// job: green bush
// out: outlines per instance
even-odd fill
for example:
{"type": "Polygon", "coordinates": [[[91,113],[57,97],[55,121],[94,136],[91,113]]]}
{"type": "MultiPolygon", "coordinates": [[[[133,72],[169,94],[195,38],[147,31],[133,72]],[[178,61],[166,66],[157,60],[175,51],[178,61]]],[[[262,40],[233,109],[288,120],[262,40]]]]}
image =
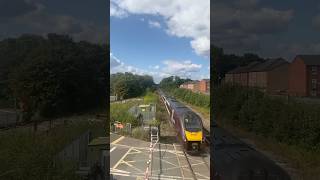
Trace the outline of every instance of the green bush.
{"type": "Polygon", "coordinates": [[[290,145],[297,145],[304,148],[316,150],[320,150],[320,123],[319,119],[320,115],[320,105],[302,103],[292,100],[287,100],[284,98],[275,98],[263,93],[256,89],[224,85],[214,90],[213,104],[214,106],[214,114],[217,118],[227,120],[221,123],[231,123],[233,126],[240,127],[256,134],[262,135],[262,136],[275,139],[280,142],[284,142],[290,145]]]}
{"type": "Polygon", "coordinates": [[[150,132],[143,129],[145,128],[141,127],[136,127],[138,128],[134,128],[132,131],[132,136],[135,138],[143,140],[149,140],[149,136],[148,132],[150,132]]]}
{"type": "Polygon", "coordinates": [[[168,93],[179,99],[188,103],[192,105],[194,105],[200,107],[206,108],[210,108],[210,96],[204,94],[198,93],[193,92],[189,90],[180,88],[173,88],[171,89],[165,89],[167,93],[168,93]]]}
{"type": "Polygon", "coordinates": [[[139,125],[137,120],[133,115],[128,112],[130,108],[137,104],[137,102],[128,102],[123,104],[121,103],[114,103],[110,104],[110,122],[113,123],[116,121],[118,121],[125,124],[126,123],[131,123],[133,127],[134,127],[139,125]]]}

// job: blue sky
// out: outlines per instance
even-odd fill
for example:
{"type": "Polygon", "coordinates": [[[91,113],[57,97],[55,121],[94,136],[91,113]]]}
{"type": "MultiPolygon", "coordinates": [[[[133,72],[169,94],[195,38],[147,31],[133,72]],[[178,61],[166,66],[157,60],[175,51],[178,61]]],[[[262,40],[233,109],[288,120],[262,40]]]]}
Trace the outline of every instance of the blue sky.
{"type": "MultiPolygon", "coordinates": [[[[186,8],[187,11],[178,10],[186,6],[197,1],[186,1],[187,4],[177,3],[167,3],[167,6],[163,7],[161,0],[156,2],[151,0],[122,0],[124,1],[111,0],[110,19],[111,73],[120,72],[132,72],[136,74],[148,74],[154,77],[154,80],[157,84],[163,78],[173,75],[177,75],[184,78],[198,79],[209,78],[210,71],[209,68],[210,64],[209,51],[209,29],[210,19],[200,21],[195,23],[192,20],[199,17],[185,17],[184,13],[188,16],[194,14],[185,12],[194,11],[201,8],[197,4],[205,5],[209,3],[207,0],[202,3],[194,3],[195,8],[186,8]]],[[[209,15],[209,6],[207,9],[209,15]]]]}

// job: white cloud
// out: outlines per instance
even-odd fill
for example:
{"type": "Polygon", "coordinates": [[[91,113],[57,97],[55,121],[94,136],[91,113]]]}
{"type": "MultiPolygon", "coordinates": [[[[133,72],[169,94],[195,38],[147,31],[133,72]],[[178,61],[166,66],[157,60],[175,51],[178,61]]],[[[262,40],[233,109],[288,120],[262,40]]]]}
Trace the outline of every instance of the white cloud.
{"type": "Polygon", "coordinates": [[[191,41],[191,45],[198,55],[199,54],[210,54],[210,40],[206,37],[201,37],[191,41]]]}
{"type": "Polygon", "coordinates": [[[209,77],[209,75],[204,75],[199,73],[200,69],[202,68],[202,64],[196,64],[189,60],[181,61],[171,60],[167,60],[163,61],[164,67],[160,68],[159,64],[154,66],[149,66],[150,70],[141,69],[134,66],[128,65],[124,63],[111,53],[110,54],[110,72],[111,74],[119,72],[130,72],[134,74],[143,75],[148,75],[152,76],[155,82],[158,83],[164,78],[171,76],[178,76],[182,78],[201,79],[209,77]]]}
{"type": "Polygon", "coordinates": [[[111,53],[110,54],[110,71],[111,73],[124,72],[130,72],[134,74],[144,75],[147,74],[151,74],[147,71],[139,68],[133,67],[135,66],[128,65],[124,63],[111,53]]]}
{"type": "Polygon", "coordinates": [[[202,66],[201,64],[195,64],[190,61],[190,60],[179,62],[181,61],[170,60],[167,60],[163,61],[163,64],[166,65],[163,69],[162,67],[162,71],[166,73],[166,74],[175,75],[186,78],[186,77],[190,78],[195,74],[200,71],[200,70],[202,66]]]}
{"type": "Polygon", "coordinates": [[[171,35],[179,37],[191,38],[191,46],[195,51],[199,55],[209,57],[209,51],[210,47],[208,43],[210,40],[210,0],[174,0],[176,1],[168,0],[111,0],[112,3],[116,4],[118,8],[125,12],[133,14],[143,14],[158,15],[163,17],[167,26],[166,32],[171,35]]]}
{"type": "Polygon", "coordinates": [[[110,54],[110,67],[111,69],[118,66],[123,65],[123,63],[116,57],[111,53],[110,54]]]}
{"type": "Polygon", "coordinates": [[[160,68],[160,66],[158,65],[154,65],[156,66],[149,66],[150,69],[156,69],[156,70],[160,68]]]}
{"type": "Polygon", "coordinates": [[[150,27],[159,28],[161,28],[161,24],[159,22],[155,21],[153,21],[149,20],[148,23],[150,27]]]}
{"type": "Polygon", "coordinates": [[[128,16],[127,12],[124,10],[120,8],[114,3],[111,2],[110,7],[110,16],[118,17],[119,18],[123,18],[128,16]]]}

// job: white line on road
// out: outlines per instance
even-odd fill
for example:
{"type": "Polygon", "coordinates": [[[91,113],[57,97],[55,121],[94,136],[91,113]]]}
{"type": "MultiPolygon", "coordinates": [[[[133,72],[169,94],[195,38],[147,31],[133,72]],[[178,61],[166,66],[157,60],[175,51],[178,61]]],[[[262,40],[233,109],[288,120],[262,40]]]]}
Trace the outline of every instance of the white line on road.
{"type": "Polygon", "coordinates": [[[129,150],[128,148],[128,150],[121,158],[113,167],[113,169],[115,169],[127,155],[133,148],[132,146],[129,150]]]}
{"type": "Polygon", "coordinates": [[[119,142],[126,137],[122,136],[121,137],[113,141],[111,144],[115,144],[119,142]]]}
{"type": "Polygon", "coordinates": [[[115,148],[116,150],[116,146],[114,147],[110,150],[110,154],[115,148]]]}
{"type": "Polygon", "coordinates": [[[177,157],[178,164],[180,167],[180,172],[183,179],[184,179],[184,175],[183,171],[181,167],[181,164],[179,159],[177,150],[175,146],[175,144],[173,144],[174,150],[177,157]]]}

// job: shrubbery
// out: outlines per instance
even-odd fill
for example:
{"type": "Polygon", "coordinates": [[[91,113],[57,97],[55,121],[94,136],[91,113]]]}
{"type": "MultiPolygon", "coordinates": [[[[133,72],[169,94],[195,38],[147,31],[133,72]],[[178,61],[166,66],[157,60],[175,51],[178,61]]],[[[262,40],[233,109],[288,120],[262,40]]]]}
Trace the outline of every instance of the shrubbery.
{"type": "Polygon", "coordinates": [[[144,130],[144,128],[142,127],[136,127],[138,128],[134,128],[132,131],[132,136],[135,138],[143,140],[149,140],[149,131],[144,130]]]}
{"type": "Polygon", "coordinates": [[[209,108],[210,106],[210,96],[208,95],[203,94],[199,93],[196,93],[186,89],[178,88],[173,88],[171,89],[167,89],[167,91],[175,97],[193,105],[205,108],[209,108]]]}
{"type": "Polygon", "coordinates": [[[239,127],[263,136],[275,139],[280,142],[284,142],[290,145],[297,145],[304,148],[311,149],[320,149],[320,123],[319,119],[320,115],[320,106],[318,105],[301,103],[290,99],[278,98],[272,97],[256,89],[251,89],[226,85],[224,85],[215,90],[213,96],[214,113],[221,122],[219,123],[230,123],[235,126],[239,127]]]}
{"type": "Polygon", "coordinates": [[[137,120],[133,115],[129,113],[129,109],[135,105],[135,104],[129,102],[124,104],[116,103],[110,104],[110,122],[113,123],[116,121],[118,121],[124,124],[127,123],[131,123],[132,126],[135,127],[138,125],[138,121],[137,120]]]}

